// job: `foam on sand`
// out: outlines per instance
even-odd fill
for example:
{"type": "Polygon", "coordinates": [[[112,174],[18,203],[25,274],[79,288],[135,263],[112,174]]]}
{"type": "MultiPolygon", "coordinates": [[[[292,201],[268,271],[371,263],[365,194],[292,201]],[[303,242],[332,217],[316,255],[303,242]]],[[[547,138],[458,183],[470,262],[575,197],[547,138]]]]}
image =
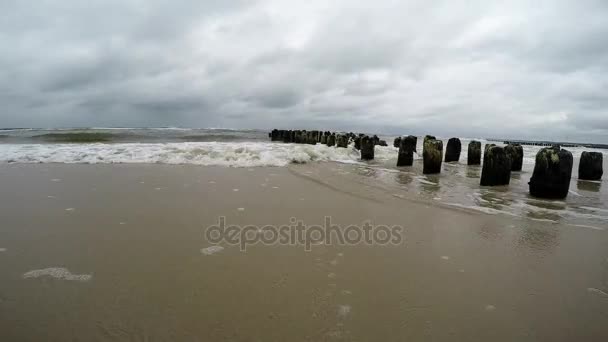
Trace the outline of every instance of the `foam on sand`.
{"type": "Polygon", "coordinates": [[[599,289],[595,288],[587,288],[587,290],[589,293],[593,293],[601,296],[608,297],[608,293],[605,292],[599,289]]]}
{"type": "Polygon", "coordinates": [[[8,250],[5,248],[0,248],[0,253],[6,252],[8,250]]]}
{"type": "Polygon", "coordinates": [[[351,306],[349,305],[339,305],[337,310],[339,318],[340,317],[344,317],[349,315],[351,311],[351,306]]]}
{"type": "Polygon", "coordinates": [[[65,280],[72,281],[79,281],[84,282],[88,281],[92,279],[92,275],[86,274],[72,274],[68,269],[61,267],[53,267],[44,269],[34,270],[24,273],[22,277],[25,279],[31,278],[48,277],[65,280]]]}
{"type": "Polygon", "coordinates": [[[224,250],[224,247],[223,247],[215,245],[205,248],[203,248],[200,250],[202,254],[207,255],[212,255],[221,251],[224,250]]]}

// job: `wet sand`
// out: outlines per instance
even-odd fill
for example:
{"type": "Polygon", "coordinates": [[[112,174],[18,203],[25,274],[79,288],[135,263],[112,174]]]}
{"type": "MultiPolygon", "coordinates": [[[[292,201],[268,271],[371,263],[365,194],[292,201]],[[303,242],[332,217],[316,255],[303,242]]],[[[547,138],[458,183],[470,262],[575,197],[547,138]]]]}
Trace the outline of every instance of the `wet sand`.
{"type": "Polygon", "coordinates": [[[607,341],[608,335],[608,232],[501,215],[489,215],[398,196],[385,189],[355,182],[344,175],[325,176],[334,164],[326,163],[275,168],[231,168],[164,165],[0,165],[0,341],[128,340],[233,341],[454,341],[607,341]],[[200,251],[210,246],[204,235],[204,228],[217,222],[217,217],[225,215],[230,224],[282,225],[294,216],[308,224],[321,224],[325,215],[344,226],[370,220],[374,224],[405,226],[405,243],[395,246],[357,246],[315,245],[309,253],[301,246],[250,246],[244,253],[235,246],[221,245],[225,248],[209,255],[200,251]]]}

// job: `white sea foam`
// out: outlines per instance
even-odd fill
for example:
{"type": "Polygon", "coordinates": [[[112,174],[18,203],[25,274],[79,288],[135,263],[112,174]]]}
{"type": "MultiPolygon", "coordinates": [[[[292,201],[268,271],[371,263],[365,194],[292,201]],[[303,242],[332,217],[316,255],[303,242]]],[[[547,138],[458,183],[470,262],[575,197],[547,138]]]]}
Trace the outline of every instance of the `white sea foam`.
{"type": "Polygon", "coordinates": [[[205,255],[211,255],[219,252],[225,249],[223,247],[215,245],[205,248],[203,248],[201,249],[201,253],[205,255]]]}
{"type": "Polygon", "coordinates": [[[556,220],[547,219],[537,218],[530,218],[531,220],[539,222],[543,222],[555,224],[558,223],[556,220]]]}
{"type": "Polygon", "coordinates": [[[351,306],[349,305],[339,305],[338,308],[338,316],[340,317],[344,317],[349,315],[351,311],[351,306]]]}
{"type": "Polygon", "coordinates": [[[8,250],[5,248],[0,248],[0,253],[5,252],[8,250]]]}
{"type": "Polygon", "coordinates": [[[608,213],[608,209],[592,207],[584,206],[582,206],[579,208],[591,211],[599,212],[608,213]]]}
{"type": "Polygon", "coordinates": [[[430,185],[438,185],[437,183],[426,180],[426,177],[422,176],[418,176],[413,178],[419,180],[417,181],[423,184],[430,185]]]}
{"type": "Polygon", "coordinates": [[[473,206],[465,205],[457,203],[444,203],[447,205],[467,209],[474,210],[488,214],[502,214],[516,217],[520,217],[518,215],[505,211],[487,207],[473,206]]]}
{"type": "MultiPolygon", "coordinates": [[[[94,164],[132,163],[186,164],[239,167],[272,166],[285,166],[291,163],[306,163],[318,161],[333,161],[345,163],[359,163],[359,152],[353,148],[343,148],[329,147],[320,144],[314,145],[250,142],[184,142],[182,143],[136,143],[104,144],[100,143],[90,144],[4,144],[0,145],[0,162],[29,163],[71,163],[94,164]]],[[[394,148],[377,146],[375,153],[376,160],[381,161],[396,158],[396,152],[394,148]]]]}
{"type": "Polygon", "coordinates": [[[599,289],[595,288],[587,288],[587,291],[591,293],[597,294],[599,295],[608,297],[608,293],[605,292],[599,289]]]}
{"type": "Polygon", "coordinates": [[[61,279],[71,281],[79,281],[83,282],[88,281],[92,279],[92,275],[86,274],[82,274],[80,275],[76,274],[72,274],[68,269],[61,267],[53,267],[51,268],[34,270],[24,273],[22,277],[25,279],[30,278],[37,278],[46,276],[58,279],[61,279]]]}
{"type": "Polygon", "coordinates": [[[593,226],[581,224],[569,224],[570,226],[586,228],[596,230],[602,231],[606,229],[605,228],[593,226]]]}

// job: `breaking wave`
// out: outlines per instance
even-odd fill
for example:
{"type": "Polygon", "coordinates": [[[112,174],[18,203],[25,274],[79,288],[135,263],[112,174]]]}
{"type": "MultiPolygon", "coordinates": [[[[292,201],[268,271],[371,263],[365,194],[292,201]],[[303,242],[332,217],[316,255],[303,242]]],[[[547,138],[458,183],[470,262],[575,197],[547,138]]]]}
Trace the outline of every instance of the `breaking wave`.
{"type": "MultiPolygon", "coordinates": [[[[272,166],[285,166],[291,163],[306,163],[320,161],[331,161],[347,163],[359,163],[360,153],[351,146],[344,148],[329,147],[320,144],[314,145],[285,144],[250,142],[184,142],[182,143],[138,143],[104,144],[100,143],[90,144],[6,144],[0,145],[0,162],[9,163],[66,163],[97,164],[126,163],[187,164],[199,165],[241,167],[272,166]]],[[[392,147],[382,147],[376,146],[376,159],[381,161],[396,158],[397,150],[392,147]]]]}

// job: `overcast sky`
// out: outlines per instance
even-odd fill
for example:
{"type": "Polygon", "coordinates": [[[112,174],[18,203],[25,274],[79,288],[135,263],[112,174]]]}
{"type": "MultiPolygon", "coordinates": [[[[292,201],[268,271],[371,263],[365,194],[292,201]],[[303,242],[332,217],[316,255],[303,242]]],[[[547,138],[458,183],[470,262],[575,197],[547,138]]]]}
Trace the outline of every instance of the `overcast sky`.
{"type": "Polygon", "coordinates": [[[608,1],[452,1],[324,0],[320,1],[136,0],[0,0],[0,127],[169,126],[252,128],[280,127],[338,129],[469,137],[510,137],[608,142],[608,1]]]}

